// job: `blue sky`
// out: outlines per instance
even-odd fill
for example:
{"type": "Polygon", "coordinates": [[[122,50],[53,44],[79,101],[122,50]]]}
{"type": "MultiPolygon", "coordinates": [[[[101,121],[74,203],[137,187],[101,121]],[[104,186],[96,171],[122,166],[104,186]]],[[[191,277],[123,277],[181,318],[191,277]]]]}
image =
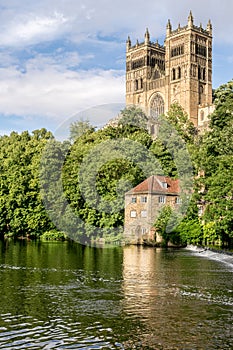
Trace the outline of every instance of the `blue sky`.
{"type": "MultiPolygon", "coordinates": [[[[24,130],[30,131],[44,127],[54,132],[64,123],[68,123],[71,117],[88,108],[98,105],[114,103],[124,103],[125,87],[125,42],[129,33],[133,43],[138,39],[142,41],[144,36],[145,28],[149,28],[152,40],[158,39],[162,45],[167,21],[169,17],[174,29],[179,23],[185,26],[190,9],[192,9],[195,24],[205,27],[210,17],[213,25],[213,87],[215,88],[233,78],[233,23],[232,18],[233,4],[231,0],[214,1],[198,0],[175,1],[171,0],[149,0],[145,2],[129,0],[108,1],[104,0],[42,0],[38,1],[30,0],[0,0],[0,134],[8,134],[13,130],[20,132],[24,130]]],[[[89,118],[93,125],[100,125],[106,122],[106,115],[97,114],[89,118]]]]}

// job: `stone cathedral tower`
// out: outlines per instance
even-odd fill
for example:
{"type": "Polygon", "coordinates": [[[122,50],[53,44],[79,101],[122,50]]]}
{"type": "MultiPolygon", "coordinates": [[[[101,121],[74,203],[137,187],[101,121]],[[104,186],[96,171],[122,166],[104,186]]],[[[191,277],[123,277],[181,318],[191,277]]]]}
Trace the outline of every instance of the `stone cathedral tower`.
{"type": "Polygon", "coordinates": [[[173,30],[169,19],[166,28],[166,35],[164,46],[150,41],[150,35],[147,28],[145,35],[144,42],[140,43],[137,41],[136,45],[132,46],[129,36],[126,45],[126,105],[139,105],[151,118],[151,132],[153,133],[153,123],[159,115],[168,111],[172,103],[177,102],[181,105],[188,114],[194,125],[200,128],[205,127],[208,119],[207,116],[213,111],[212,98],[212,23],[209,21],[205,30],[202,25],[198,26],[194,25],[194,19],[190,10],[187,24],[182,28],[179,24],[177,29],[173,30]]]}

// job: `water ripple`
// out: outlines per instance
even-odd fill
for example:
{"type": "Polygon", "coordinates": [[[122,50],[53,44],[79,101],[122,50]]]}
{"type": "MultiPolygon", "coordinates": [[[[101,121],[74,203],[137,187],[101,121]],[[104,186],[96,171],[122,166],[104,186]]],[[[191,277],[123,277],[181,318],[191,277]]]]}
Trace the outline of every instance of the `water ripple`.
{"type": "Polygon", "coordinates": [[[0,316],[5,323],[7,324],[10,318],[13,323],[8,327],[0,327],[0,349],[122,349],[122,343],[115,344],[112,336],[113,330],[109,327],[104,327],[101,323],[96,322],[84,328],[80,322],[74,323],[69,320],[70,319],[65,320],[61,318],[51,318],[49,322],[45,322],[42,326],[40,320],[31,319],[31,322],[23,322],[22,315],[18,317],[13,315],[5,314],[0,315],[0,316]]]}

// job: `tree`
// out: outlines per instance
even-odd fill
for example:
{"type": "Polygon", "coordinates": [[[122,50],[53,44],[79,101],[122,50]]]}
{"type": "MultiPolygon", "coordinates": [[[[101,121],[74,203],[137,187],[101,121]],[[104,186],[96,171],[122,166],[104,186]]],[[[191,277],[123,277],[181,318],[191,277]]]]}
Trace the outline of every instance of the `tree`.
{"type": "Polygon", "coordinates": [[[45,145],[52,134],[45,129],[33,131],[32,136],[26,130],[20,134],[13,132],[8,136],[4,136],[0,138],[0,153],[1,165],[0,188],[0,229],[3,234],[17,236],[21,236],[32,235],[36,236],[52,225],[47,215],[40,195],[39,174],[39,168],[41,156],[45,145]]]}
{"type": "Polygon", "coordinates": [[[158,217],[155,222],[154,225],[156,231],[163,239],[163,245],[166,247],[170,239],[170,235],[168,231],[167,230],[168,223],[170,219],[172,212],[172,208],[169,206],[171,205],[165,205],[161,210],[158,217]]]}
{"type": "Polygon", "coordinates": [[[144,112],[138,107],[134,106],[129,106],[131,107],[126,107],[125,109],[121,111],[121,117],[119,121],[119,125],[121,126],[125,126],[126,128],[127,124],[132,131],[132,128],[139,129],[146,129],[147,127],[148,118],[144,112]]]}
{"type": "MultiPolygon", "coordinates": [[[[233,96],[233,81],[221,86],[215,90],[215,101],[216,107],[214,112],[210,117],[210,130],[204,136],[201,145],[199,157],[199,168],[203,170],[205,176],[201,179],[202,183],[202,202],[205,203],[205,210],[203,218],[206,225],[212,222],[216,223],[212,228],[214,228],[216,236],[220,237],[223,243],[231,244],[233,237],[233,190],[232,186],[233,180],[233,96]]],[[[213,236],[213,232],[210,234],[213,236]]]]}
{"type": "Polygon", "coordinates": [[[184,141],[192,144],[194,143],[194,139],[197,134],[197,130],[192,122],[189,120],[188,115],[181,106],[177,102],[172,104],[167,114],[166,115],[166,120],[171,124],[172,124],[184,141]]]}
{"type": "Polygon", "coordinates": [[[81,119],[70,124],[70,140],[73,141],[73,142],[84,134],[88,132],[93,132],[95,129],[90,123],[88,119],[85,120],[81,118],[81,119]]]}

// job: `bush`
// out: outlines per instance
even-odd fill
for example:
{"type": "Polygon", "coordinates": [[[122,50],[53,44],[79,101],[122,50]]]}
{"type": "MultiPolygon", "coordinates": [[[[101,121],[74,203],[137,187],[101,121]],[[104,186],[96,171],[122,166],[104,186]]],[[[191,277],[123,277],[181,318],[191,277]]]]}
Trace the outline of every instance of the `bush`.
{"type": "Polygon", "coordinates": [[[52,230],[50,230],[43,233],[40,237],[41,240],[65,240],[67,239],[67,235],[64,232],[58,231],[54,229],[52,230]]]}

